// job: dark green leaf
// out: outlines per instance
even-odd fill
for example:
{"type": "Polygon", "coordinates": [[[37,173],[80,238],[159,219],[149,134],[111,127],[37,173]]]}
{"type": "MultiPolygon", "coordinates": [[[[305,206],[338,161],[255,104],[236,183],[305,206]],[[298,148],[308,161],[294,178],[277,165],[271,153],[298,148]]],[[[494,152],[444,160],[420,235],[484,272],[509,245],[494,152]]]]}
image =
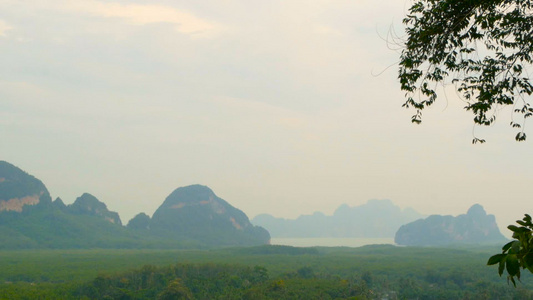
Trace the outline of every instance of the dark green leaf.
{"type": "Polygon", "coordinates": [[[532,220],[531,216],[527,214],[525,214],[525,216],[523,220],[527,222],[531,222],[532,220]]]}
{"type": "Polygon", "coordinates": [[[516,282],[512,276],[508,276],[508,282],[511,281],[512,282],[514,287],[516,288],[516,282]]]}
{"type": "Polygon", "coordinates": [[[528,253],[523,257],[523,261],[526,267],[531,271],[533,268],[533,253],[528,253]]]}
{"type": "Polygon", "coordinates": [[[507,228],[512,231],[514,232],[518,232],[519,230],[519,228],[517,226],[513,225],[509,225],[507,228]]]}
{"type": "Polygon", "coordinates": [[[508,254],[506,258],[506,269],[509,275],[512,276],[516,276],[520,271],[520,264],[516,255],[514,254],[508,254]]]}
{"type": "Polygon", "coordinates": [[[498,273],[501,277],[503,273],[505,268],[505,260],[501,260],[503,261],[500,261],[498,269],[498,273]]]}
{"type": "Polygon", "coordinates": [[[511,248],[508,253],[515,254],[519,253],[521,244],[520,241],[513,241],[511,248]]]}
{"type": "Polygon", "coordinates": [[[506,244],[502,247],[503,252],[507,251],[512,245],[514,242],[515,241],[512,241],[506,244]]]}
{"type": "Polygon", "coordinates": [[[506,255],[507,254],[498,254],[489,258],[487,265],[493,265],[499,263],[504,259],[505,259],[506,255]]]}

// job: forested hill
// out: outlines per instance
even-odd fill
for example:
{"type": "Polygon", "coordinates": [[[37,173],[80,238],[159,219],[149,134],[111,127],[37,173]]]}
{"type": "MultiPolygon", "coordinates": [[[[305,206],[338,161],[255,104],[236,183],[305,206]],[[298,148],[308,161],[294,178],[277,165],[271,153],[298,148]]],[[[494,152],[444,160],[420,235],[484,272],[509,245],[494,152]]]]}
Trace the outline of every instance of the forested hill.
{"type": "Polygon", "coordinates": [[[391,200],[369,200],[367,203],[359,206],[351,207],[346,204],[339,206],[332,216],[327,216],[321,212],[317,212],[312,215],[303,215],[295,219],[276,218],[267,214],[261,214],[252,219],[252,223],[267,228],[273,237],[292,237],[296,238],[323,237],[377,238],[393,238],[396,232],[400,226],[418,219],[422,218],[423,216],[411,208],[402,209],[394,204],[391,200]]]}
{"type": "Polygon", "coordinates": [[[41,181],[18,168],[4,161],[0,161],[0,212],[7,211],[12,211],[21,212],[24,206],[31,206],[38,205],[45,206],[51,204],[51,197],[46,187],[41,181]]]}
{"type": "Polygon", "coordinates": [[[51,248],[197,248],[244,245],[258,245],[270,243],[270,235],[265,229],[251,224],[245,214],[217,196],[208,187],[197,185],[176,189],[164,202],[151,219],[147,214],[141,213],[131,220],[128,226],[123,226],[118,213],[109,210],[105,204],[89,193],[85,193],[76,199],[74,203],[67,205],[59,198],[52,202],[49,192],[41,181],[5,161],[0,161],[0,249],[51,248]]]}
{"type": "Polygon", "coordinates": [[[270,233],[263,228],[252,225],[244,212],[232,206],[227,202],[215,195],[213,191],[206,186],[198,185],[192,185],[179,188],[172,192],[155,212],[149,223],[149,231],[150,235],[180,240],[200,241],[209,246],[224,245],[244,245],[265,244],[270,241],[270,233]]]}

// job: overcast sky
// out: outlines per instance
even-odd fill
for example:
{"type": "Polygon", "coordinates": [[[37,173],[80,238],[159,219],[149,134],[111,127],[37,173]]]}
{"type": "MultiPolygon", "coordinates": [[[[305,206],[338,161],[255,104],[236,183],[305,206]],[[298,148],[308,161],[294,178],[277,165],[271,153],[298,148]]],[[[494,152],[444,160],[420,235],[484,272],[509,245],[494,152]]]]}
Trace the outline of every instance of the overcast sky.
{"type": "Polygon", "coordinates": [[[401,21],[410,2],[406,0],[287,1],[211,0],[182,1],[174,0],[117,1],[75,0],[0,0],[0,157],[42,180],[52,195],[71,203],[85,191],[93,194],[121,216],[124,223],[140,211],[151,215],[174,188],[197,183],[209,186],[218,195],[252,217],[261,213],[290,218],[319,211],[330,214],[341,204],[360,205],[371,199],[388,198],[401,207],[412,207],[424,214],[462,214],[474,203],[481,203],[489,213],[495,214],[501,228],[532,210],[531,186],[533,177],[532,142],[514,143],[515,131],[509,127],[511,111],[501,111],[499,123],[489,128],[473,128],[471,117],[453,91],[441,92],[437,105],[425,112],[422,125],[410,124],[412,112],[401,108],[404,98],[396,78],[398,53],[388,48],[384,39],[392,26],[401,35],[401,21]],[[481,145],[471,145],[473,130],[488,143],[481,145]]]}

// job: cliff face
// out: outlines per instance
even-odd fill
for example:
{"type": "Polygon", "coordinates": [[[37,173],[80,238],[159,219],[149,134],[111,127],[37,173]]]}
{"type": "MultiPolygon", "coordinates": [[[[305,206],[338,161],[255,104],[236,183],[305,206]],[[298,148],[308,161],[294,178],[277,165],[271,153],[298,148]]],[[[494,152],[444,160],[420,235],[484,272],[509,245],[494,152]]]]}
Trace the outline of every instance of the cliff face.
{"type": "Polygon", "coordinates": [[[269,243],[270,235],[265,229],[252,225],[246,215],[241,211],[215,195],[212,190],[205,186],[196,185],[179,188],[171,193],[153,215],[150,224],[150,231],[157,235],[173,238],[195,240],[207,245],[255,245],[269,243]]]}
{"type": "Polygon", "coordinates": [[[0,212],[7,211],[22,212],[24,208],[40,204],[44,206],[51,204],[51,198],[49,192],[41,181],[18,168],[4,161],[0,161],[0,212]]]}
{"type": "Polygon", "coordinates": [[[475,204],[469,209],[467,213],[456,217],[450,216],[432,215],[425,219],[421,219],[402,226],[397,232],[395,238],[395,242],[400,245],[423,246],[428,246],[454,244],[476,244],[501,242],[506,240],[498,229],[494,215],[487,215],[485,211],[481,205],[475,204]]]}

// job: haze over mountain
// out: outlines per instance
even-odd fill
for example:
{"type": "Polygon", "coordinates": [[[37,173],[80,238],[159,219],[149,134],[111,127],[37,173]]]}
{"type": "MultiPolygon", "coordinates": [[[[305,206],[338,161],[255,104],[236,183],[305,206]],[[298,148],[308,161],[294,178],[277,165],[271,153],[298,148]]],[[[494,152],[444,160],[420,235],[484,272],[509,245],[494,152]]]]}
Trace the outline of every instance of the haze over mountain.
{"type": "Polygon", "coordinates": [[[265,229],[252,225],[245,214],[217,196],[208,187],[196,185],[176,189],[163,203],[152,218],[143,213],[139,214],[124,227],[118,213],[108,210],[105,204],[89,193],[85,193],[68,206],[59,198],[52,202],[48,191],[41,181],[5,161],[0,161],[0,248],[6,249],[25,248],[171,248],[211,247],[235,245],[256,245],[269,243],[270,235],[265,229]]]}
{"type": "Polygon", "coordinates": [[[351,207],[346,204],[339,206],[332,216],[327,216],[319,211],[311,215],[302,215],[296,219],[292,219],[276,218],[267,214],[261,214],[252,219],[252,223],[263,227],[267,229],[273,237],[303,237],[307,238],[312,237],[339,237],[368,238],[372,237],[379,238],[392,238],[400,226],[407,223],[423,217],[422,215],[411,208],[402,209],[394,204],[391,200],[386,199],[384,200],[370,200],[365,204],[359,206],[351,207]]]}
{"type": "Polygon", "coordinates": [[[475,204],[468,210],[466,214],[462,214],[455,217],[448,215],[444,216],[440,215],[432,215],[426,218],[415,221],[400,227],[395,237],[395,242],[400,245],[421,246],[433,246],[455,244],[470,244],[493,243],[499,243],[506,240],[499,230],[494,215],[488,215],[480,204],[475,204]]]}

